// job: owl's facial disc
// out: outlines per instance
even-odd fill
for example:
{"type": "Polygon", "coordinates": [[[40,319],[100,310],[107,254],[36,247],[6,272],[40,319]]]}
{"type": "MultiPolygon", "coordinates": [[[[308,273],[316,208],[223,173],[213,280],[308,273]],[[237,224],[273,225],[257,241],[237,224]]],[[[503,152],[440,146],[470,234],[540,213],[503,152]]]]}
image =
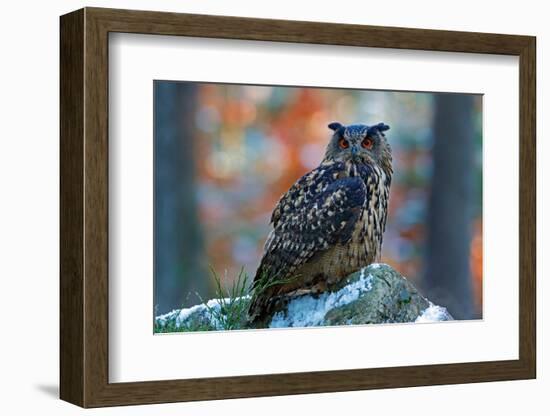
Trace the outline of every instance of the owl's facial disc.
{"type": "Polygon", "coordinates": [[[391,150],[383,134],[390,127],[382,123],[373,126],[369,126],[362,124],[354,124],[345,126],[335,121],[328,126],[334,133],[330,142],[329,142],[325,156],[325,160],[330,161],[334,161],[383,165],[391,169],[391,150]]]}
{"type": "Polygon", "coordinates": [[[351,136],[344,133],[338,139],[337,146],[337,150],[333,155],[336,160],[345,161],[352,161],[358,163],[372,162],[373,155],[370,153],[374,146],[375,140],[374,138],[367,136],[363,137],[351,136]]]}

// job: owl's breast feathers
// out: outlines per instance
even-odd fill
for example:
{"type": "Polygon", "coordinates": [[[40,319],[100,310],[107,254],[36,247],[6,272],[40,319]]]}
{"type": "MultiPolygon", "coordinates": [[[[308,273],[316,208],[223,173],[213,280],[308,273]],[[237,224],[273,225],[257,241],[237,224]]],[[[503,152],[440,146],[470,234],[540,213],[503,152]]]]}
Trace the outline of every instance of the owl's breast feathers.
{"type": "Polygon", "coordinates": [[[264,254],[254,280],[255,294],[250,310],[251,319],[255,320],[265,312],[272,297],[312,286],[327,280],[339,279],[377,259],[380,252],[385,225],[390,179],[380,168],[364,164],[350,166],[340,162],[324,163],[301,178],[281,197],[273,212],[271,220],[273,228],[265,244],[264,254]]]}

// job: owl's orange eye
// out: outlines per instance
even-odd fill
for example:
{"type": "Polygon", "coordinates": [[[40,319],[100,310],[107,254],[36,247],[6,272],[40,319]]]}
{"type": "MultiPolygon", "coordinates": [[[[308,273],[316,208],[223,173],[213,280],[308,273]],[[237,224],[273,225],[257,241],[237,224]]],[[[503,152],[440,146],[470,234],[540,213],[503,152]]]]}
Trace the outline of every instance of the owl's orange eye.
{"type": "Polygon", "coordinates": [[[368,137],[366,137],[362,142],[362,147],[366,149],[372,149],[374,142],[372,138],[368,137]]]}
{"type": "Polygon", "coordinates": [[[347,149],[349,146],[349,142],[344,138],[340,138],[338,143],[340,148],[343,149],[347,149]]]}

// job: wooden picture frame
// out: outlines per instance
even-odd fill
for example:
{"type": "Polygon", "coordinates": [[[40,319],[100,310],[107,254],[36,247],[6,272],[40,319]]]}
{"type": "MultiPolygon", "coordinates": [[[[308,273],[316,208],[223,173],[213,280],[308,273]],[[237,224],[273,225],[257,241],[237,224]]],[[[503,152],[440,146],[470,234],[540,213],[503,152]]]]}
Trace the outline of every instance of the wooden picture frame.
{"type": "Polygon", "coordinates": [[[60,20],[61,40],[60,58],[61,72],[60,110],[61,158],[60,327],[60,395],[62,399],[83,407],[91,407],[344,391],[536,378],[536,280],[535,267],[536,261],[535,94],[535,37],[524,36],[336,24],[92,8],[86,8],[62,16],[60,20]],[[520,197],[519,308],[519,359],[515,360],[348,370],[124,383],[108,383],[108,124],[108,35],[114,32],[354,46],[511,55],[519,57],[520,74],[519,143],[520,165],[519,193],[520,197]]]}

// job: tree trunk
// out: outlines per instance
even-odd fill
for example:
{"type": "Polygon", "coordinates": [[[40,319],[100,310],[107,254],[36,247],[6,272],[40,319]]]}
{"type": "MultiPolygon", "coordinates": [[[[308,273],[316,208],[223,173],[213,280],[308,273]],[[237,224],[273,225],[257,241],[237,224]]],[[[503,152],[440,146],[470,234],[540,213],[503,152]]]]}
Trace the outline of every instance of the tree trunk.
{"type": "Polygon", "coordinates": [[[474,129],[473,96],[462,94],[437,94],[435,100],[433,159],[433,178],[428,210],[427,263],[425,293],[432,301],[446,306],[455,319],[473,319],[473,291],[470,268],[470,252],[473,187],[474,129]]]}
{"type": "Polygon", "coordinates": [[[197,91],[194,84],[180,82],[155,81],[154,86],[154,265],[155,302],[156,314],[197,303],[195,292],[206,293],[209,285],[205,265],[203,236],[199,221],[196,193],[196,178],[193,141],[195,104],[197,91]]]}

